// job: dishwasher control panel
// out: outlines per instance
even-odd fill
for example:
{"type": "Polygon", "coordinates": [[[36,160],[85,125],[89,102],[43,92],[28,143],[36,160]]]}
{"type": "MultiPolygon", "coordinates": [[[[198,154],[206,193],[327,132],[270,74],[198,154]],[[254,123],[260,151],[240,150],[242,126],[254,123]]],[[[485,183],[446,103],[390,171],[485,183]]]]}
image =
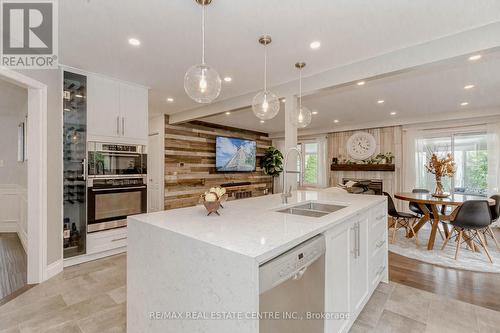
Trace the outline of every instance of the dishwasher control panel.
{"type": "Polygon", "coordinates": [[[302,243],[288,251],[269,261],[260,266],[259,273],[260,293],[263,293],[291,278],[300,278],[307,268],[310,265],[323,255],[325,252],[325,239],[323,235],[319,235],[302,243]]]}

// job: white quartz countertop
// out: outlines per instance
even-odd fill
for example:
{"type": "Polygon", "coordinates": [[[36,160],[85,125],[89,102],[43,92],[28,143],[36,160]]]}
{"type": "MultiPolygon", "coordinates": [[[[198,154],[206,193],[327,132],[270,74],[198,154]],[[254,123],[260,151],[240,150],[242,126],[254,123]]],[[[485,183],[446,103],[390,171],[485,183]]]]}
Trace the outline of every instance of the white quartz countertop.
{"type": "Polygon", "coordinates": [[[145,223],[159,227],[158,233],[163,229],[234,252],[253,258],[260,264],[265,262],[310,238],[327,230],[357,214],[364,212],[368,209],[387,200],[384,196],[358,195],[321,190],[313,191],[294,191],[287,205],[281,204],[281,198],[279,194],[226,202],[223,209],[219,209],[221,216],[213,215],[207,216],[207,212],[203,205],[133,216],[129,217],[131,223],[145,223]],[[323,203],[345,205],[349,207],[319,218],[294,215],[277,212],[275,211],[298,203],[316,201],[323,203]]]}

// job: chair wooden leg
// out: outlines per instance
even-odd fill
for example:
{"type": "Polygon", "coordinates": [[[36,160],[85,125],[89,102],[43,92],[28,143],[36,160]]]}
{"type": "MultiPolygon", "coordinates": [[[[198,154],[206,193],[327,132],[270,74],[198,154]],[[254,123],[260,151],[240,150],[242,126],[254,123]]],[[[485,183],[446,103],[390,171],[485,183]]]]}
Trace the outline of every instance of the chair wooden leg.
{"type": "Polygon", "coordinates": [[[396,233],[398,229],[397,227],[398,225],[398,219],[394,219],[394,229],[392,239],[392,243],[394,243],[396,238],[396,233]]]}
{"type": "Polygon", "coordinates": [[[419,233],[415,232],[413,225],[413,222],[412,221],[413,219],[410,220],[408,220],[408,224],[412,234],[415,236],[416,243],[417,249],[419,246],[418,234],[419,233]]]}
{"type": "Polygon", "coordinates": [[[458,257],[459,252],[462,239],[463,231],[462,229],[459,231],[457,244],[455,256],[455,261],[456,259],[457,261],[458,257]]]}
{"type": "Polygon", "coordinates": [[[441,250],[445,250],[444,249],[451,238],[453,234],[453,231],[455,231],[455,229],[452,229],[451,232],[448,233],[448,235],[443,244],[441,250]]]}
{"type": "Polygon", "coordinates": [[[500,252],[500,245],[494,233],[494,232],[490,225],[487,230],[488,230],[488,231],[495,243],[497,250],[499,250],[500,252]]]}
{"type": "Polygon", "coordinates": [[[483,237],[482,232],[476,230],[476,234],[480,240],[482,246],[491,264],[493,261],[490,255],[486,245],[483,237]]]}
{"type": "Polygon", "coordinates": [[[437,231],[438,229],[441,239],[442,240],[444,241],[446,237],[444,237],[443,233],[440,228],[439,225],[438,223],[437,231]]]}

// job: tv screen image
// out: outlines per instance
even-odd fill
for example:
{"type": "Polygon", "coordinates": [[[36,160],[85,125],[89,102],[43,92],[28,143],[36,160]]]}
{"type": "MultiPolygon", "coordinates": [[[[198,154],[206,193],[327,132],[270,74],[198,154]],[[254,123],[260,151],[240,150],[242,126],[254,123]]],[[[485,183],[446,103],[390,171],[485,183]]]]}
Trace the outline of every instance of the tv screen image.
{"type": "Polygon", "coordinates": [[[251,172],[256,170],[256,143],[255,141],[236,138],[224,137],[217,136],[216,139],[216,170],[220,172],[251,172]]]}

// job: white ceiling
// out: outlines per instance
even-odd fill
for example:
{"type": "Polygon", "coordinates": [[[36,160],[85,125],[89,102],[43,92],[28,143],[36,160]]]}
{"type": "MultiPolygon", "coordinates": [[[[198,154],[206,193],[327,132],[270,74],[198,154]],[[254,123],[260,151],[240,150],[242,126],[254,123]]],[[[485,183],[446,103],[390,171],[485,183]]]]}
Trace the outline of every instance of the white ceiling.
{"type": "MultiPolygon", "coordinates": [[[[214,0],[207,12],[207,62],[218,70],[221,76],[229,75],[233,77],[232,84],[224,84],[220,99],[227,99],[259,89],[262,85],[262,48],[257,42],[258,35],[270,33],[274,40],[269,50],[270,62],[270,84],[274,85],[290,81],[297,77],[293,65],[298,60],[306,60],[308,75],[470,29],[500,20],[500,0],[471,1],[467,0],[330,0],[254,0],[250,1],[214,0]],[[309,42],[321,39],[322,45],[319,50],[310,50],[309,42]]],[[[150,108],[152,112],[174,113],[200,106],[187,98],[183,88],[183,75],[190,66],[200,61],[200,7],[192,0],[110,0],[106,1],[88,0],[60,0],[60,59],[63,64],[131,81],[151,87],[150,108]],[[132,47],[126,42],[129,37],[139,38],[143,44],[139,47],[132,47]],[[174,97],[176,102],[169,104],[165,101],[166,97],[174,97]]]]}
{"type": "Polygon", "coordinates": [[[4,80],[0,79],[0,116],[17,116],[22,109],[27,105],[27,89],[22,88],[4,80]]]}
{"type": "MultiPolygon", "coordinates": [[[[349,128],[364,128],[379,124],[404,124],[431,121],[435,119],[472,117],[478,115],[500,114],[500,51],[495,52],[483,52],[483,58],[476,62],[468,61],[467,57],[462,57],[435,64],[387,77],[366,81],[365,85],[359,86],[354,83],[304,97],[303,104],[309,108],[318,112],[307,130],[322,130],[329,132],[349,128]],[[476,85],[473,89],[465,90],[463,87],[470,84],[476,85]],[[461,106],[461,102],[469,102],[466,107],[461,106]],[[384,104],[378,104],[377,100],[384,100],[384,104]],[[340,123],[334,124],[336,118],[340,123]],[[389,114],[397,111],[396,115],[389,114]]],[[[205,118],[202,120],[221,124],[272,133],[283,131],[285,122],[283,109],[276,118],[261,124],[250,109],[234,112],[229,116],[223,114],[205,118]]]]}

